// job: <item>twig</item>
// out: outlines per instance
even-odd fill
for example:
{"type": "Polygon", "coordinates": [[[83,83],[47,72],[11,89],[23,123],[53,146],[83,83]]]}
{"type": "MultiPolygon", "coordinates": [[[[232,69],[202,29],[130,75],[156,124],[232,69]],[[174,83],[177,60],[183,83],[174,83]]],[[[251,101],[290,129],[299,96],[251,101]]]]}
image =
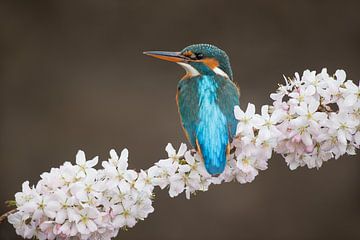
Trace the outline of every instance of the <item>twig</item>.
{"type": "Polygon", "coordinates": [[[13,209],[5,213],[0,216],[0,223],[1,223],[10,215],[16,212],[17,210],[18,209],[13,209]]]}

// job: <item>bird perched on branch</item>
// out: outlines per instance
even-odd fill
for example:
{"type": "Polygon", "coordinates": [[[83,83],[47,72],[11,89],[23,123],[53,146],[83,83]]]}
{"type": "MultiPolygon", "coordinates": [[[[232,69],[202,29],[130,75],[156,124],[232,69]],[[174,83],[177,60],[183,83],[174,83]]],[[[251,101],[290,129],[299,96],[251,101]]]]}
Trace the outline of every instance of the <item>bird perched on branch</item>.
{"type": "Polygon", "coordinates": [[[236,133],[237,122],[234,116],[234,106],[239,104],[239,90],[233,81],[233,76],[228,56],[224,51],[215,46],[208,44],[195,44],[184,48],[181,52],[150,51],[144,52],[144,54],[181,65],[186,71],[186,75],[179,81],[176,99],[181,120],[184,131],[187,138],[191,144],[200,154],[204,161],[206,170],[213,175],[222,173],[226,165],[226,160],[230,150],[230,144],[236,133]]]}

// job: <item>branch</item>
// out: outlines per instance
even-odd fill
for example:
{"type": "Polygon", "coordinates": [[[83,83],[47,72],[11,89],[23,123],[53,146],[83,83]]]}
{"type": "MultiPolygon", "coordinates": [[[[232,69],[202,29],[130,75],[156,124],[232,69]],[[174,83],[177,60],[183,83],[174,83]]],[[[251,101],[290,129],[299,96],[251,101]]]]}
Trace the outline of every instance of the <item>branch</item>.
{"type": "Polygon", "coordinates": [[[16,212],[17,210],[18,209],[13,209],[5,213],[0,216],[0,224],[7,219],[8,216],[16,212]]]}

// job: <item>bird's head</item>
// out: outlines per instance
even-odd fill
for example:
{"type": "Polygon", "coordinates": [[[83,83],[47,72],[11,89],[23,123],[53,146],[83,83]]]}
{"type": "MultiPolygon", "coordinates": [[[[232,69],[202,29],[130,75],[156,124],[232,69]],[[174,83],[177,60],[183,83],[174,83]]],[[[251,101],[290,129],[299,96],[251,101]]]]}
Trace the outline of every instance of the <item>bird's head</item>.
{"type": "Polygon", "coordinates": [[[207,44],[195,44],[189,46],[185,48],[179,52],[155,51],[150,51],[144,52],[144,54],[164,60],[177,63],[185,69],[187,73],[186,77],[191,77],[199,75],[214,74],[220,75],[228,78],[232,80],[233,76],[230,64],[229,58],[225,52],[217,47],[213,45],[207,44]]]}

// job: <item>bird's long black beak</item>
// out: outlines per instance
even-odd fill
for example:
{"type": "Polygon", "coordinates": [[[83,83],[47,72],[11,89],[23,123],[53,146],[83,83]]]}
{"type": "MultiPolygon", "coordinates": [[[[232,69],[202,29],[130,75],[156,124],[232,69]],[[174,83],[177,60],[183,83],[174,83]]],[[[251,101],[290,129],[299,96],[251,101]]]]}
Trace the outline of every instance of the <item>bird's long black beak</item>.
{"type": "Polygon", "coordinates": [[[182,52],[177,52],[159,51],[144,51],[143,54],[157,58],[168,61],[173,62],[183,62],[187,61],[187,58],[180,53],[182,52]]]}

